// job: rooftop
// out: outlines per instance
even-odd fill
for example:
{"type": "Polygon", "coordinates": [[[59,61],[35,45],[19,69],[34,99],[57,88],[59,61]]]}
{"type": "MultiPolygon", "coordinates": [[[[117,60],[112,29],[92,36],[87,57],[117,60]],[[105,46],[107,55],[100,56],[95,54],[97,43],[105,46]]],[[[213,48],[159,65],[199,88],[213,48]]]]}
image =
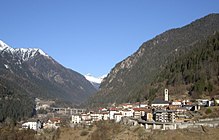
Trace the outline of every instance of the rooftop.
{"type": "Polygon", "coordinates": [[[150,104],[169,104],[169,102],[167,101],[165,101],[159,98],[158,98],[154,99],[154,101],[150,104]]]}

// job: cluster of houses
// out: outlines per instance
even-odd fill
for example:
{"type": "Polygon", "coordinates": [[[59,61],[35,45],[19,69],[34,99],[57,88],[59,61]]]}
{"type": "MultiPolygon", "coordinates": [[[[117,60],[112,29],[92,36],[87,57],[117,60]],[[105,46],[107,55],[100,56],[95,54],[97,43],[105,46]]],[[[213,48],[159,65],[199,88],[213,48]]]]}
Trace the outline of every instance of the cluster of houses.
{"type": "MultiPolygon", "coordinates": [[[[150,104],[137,102],[138,103],[126,103],[111,107],[107,108],[100,108],[96,111],[86,111],[85,109],[65,108],[53,108],[49,107],[54,103],[52,101],[48,102],[36,99],[37,106],[36,110],[51,108],[49,109],[53,111],[46,114],[44,115],[48,116],[49,114],[53,114],[53,117],[44,123],[37,121],[33,121],[27,122],[22,125],[23,128],[28,128],[36,130],[36,131],[43,128],[58,128],[60,124],[61,120],[60,118],[54,118],[54,112],[58,114],[67,115],[67,117],[71,116],[71,123],[75,125],[78,124],[85,124],[89,125],[96,121],[107,120],[113,120],[116,122],[120,122],[126,120],[144,121],[144,123],[174,123],[189,122],[193,120],[194,116],[192,112],[200,109],[200,107],[207,106],[211,106],[219,104],[219,100],[213,99],[215,100],[203,99],[197,99],[193,101],[187,100],[175,100],[169,101],[169,96],[168,89],[164,89],[164,94],[162,99],[158,98],[154,99],[150,104]]],[[[42,118],[42,115],[38,114],[38,118],[42,118]]]]}
{"type": "MultiPolygon", "coordinates": [[[[214,101],[206,99],[198,99],[192,102],[188,100],[181,100],[169,101],[169,98],[168,89],[164,89],[164,98],[162,99],[155,99],[150,105],[142,103],[127,103],[116,106],[118,107],[104,108],[100,108],[98,111],[94,112],[95,111],[84,112],[80,114],[73,114],[72,117],[72,123],[77,124],[83,123],[84,124],[90,124],[96,121],[105,120],[114,120],[115,122],[119,122],[123,120],[125,118],[136,119],[140,119],[149,122],[159,122],[163,123],[168,122],[186,122],[190,121],[194,118],[193,117],[189,112],[199,110],[201,106],[210,106],[214,105],[214,101]]],[[[219,104],[219,100],[215,100],[218,102],[219,104]]]]}
{"type": "MultiPolygon", "coordinates": [[[[61,120],[61,118],[58,118],[52,117],[48,119],[46,118],[50,115],[47,115],[52,113],[48,113],[46,114],[37,114],[37,116],[36,118],[32,118],[26,122],[22,123],[22,128],[25,129],[31,129],[37,131],[43,129],[52,128],[56,129],[60,126],[61,120]]],[[[49,110],[47,111],[51,110],[51,105],[55,104],[55,101],[52,101],[42,100],[38,98],[35,99],[36,106],[35,108],[37,111],[42,110],[49,110]]]]}
{"type": "Polygon", "coordinates": [[[77,124],[81,123],[90,124],[96,121],[105,120],[115,120],[115,122],[119,122],[121,121],[123,117],[130,117],[139,118],[145,114],[147,111],[149,114],[150,110],[146,108],[148,106],[145,104],[140,104],[140,108],[139,105],[127,104],[122,104],[121,106],[117,107],[113,107],[108,109],[106,108],[101,108],[96,112],[91,111],[87,113],[77,114],[72,115],[72,123],[77,124]]]}
{"type": "Polygon", "coordinates": [[[43,122],[38,119],[39,120],[33,120],[23,123],[22,126],[23,129],[32,129],[36,131],[43,129],[49,129],[53,128],[56,129],[60,127],[61,119],[62,118],[51,118],[46,121],[48,122],[43,122]]]}

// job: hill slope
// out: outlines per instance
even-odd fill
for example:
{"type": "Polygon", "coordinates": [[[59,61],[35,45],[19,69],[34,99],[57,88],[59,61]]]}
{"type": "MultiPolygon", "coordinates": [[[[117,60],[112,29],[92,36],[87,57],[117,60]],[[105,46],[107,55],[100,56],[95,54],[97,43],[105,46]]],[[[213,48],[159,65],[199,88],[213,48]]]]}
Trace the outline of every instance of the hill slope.
{"type": "MultiPolygon", "coordinates": [[[[107,76],[102,83],[100,87],[100,91],[89,101],[96,105],[99,104],[112,103],[116,102],[118,103],[132,101],[136,99],[138,102],[138,97],[147,92],[144,90],[145,86],[153,82],[161,70],[162,70],[169,64],[175,61],[180,55],[185,54],[189,52],[193,49],[194,44],[201,40],[205,40],[208,36],[213,35],[214,32],[219,30],[219,14],[210,14],[210,15],[195,21],[188,25],[181,28],[169,30],[142,44],[138,51],[121,62],[116,65],[107,76]]],[[[149,94],[149,91],[146,93],[149,94]]]]}

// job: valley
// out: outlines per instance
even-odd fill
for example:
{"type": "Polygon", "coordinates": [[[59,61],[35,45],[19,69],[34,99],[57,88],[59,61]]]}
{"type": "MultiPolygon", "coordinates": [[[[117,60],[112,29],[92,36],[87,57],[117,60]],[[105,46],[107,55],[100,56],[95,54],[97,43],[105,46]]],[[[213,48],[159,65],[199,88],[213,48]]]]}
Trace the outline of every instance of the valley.
{"type": "Polygon", "coordinates": [[[85,139],[89,140],[108,139],[184,139],[192,138],[197,139],[218,139],[219,123],[219,30],[219,14],[210,14],[182,27],[168,30],[143,43],[136,52],[115,65],[107,75],[96,78],[89,74],[84,76],[78,72],[64,66],[39,48],[14,48],[1,41],[0,42],[0,139],[34,139],[39,140],[43,139],[47,140],[54,139],[85,139]]]}

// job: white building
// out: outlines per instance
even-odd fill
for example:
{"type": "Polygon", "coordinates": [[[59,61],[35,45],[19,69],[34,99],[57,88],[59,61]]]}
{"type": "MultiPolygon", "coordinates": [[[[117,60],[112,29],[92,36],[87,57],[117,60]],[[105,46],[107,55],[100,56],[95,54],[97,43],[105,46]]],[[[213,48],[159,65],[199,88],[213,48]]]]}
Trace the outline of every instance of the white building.
{"type": "Polygon", "coordinates": [[[174,101],[173,100],[172,105],[178,106],[181,106],[183,104],[179,101],[174,101]]]}
{"type": "Polygon", "coordinates": [[[148,106],[149,105],[145,104],[141,103],[139,106],[139,108],[144,108],[148,106]]]}
{"type": "Polygon", "coordinates": [[[72,115],[72,123],[77,124],[82,122],[80,121],[82,121],[80,116],[78,115],[72,115]]]}
{"type": "Polygon", "coordinates": [[[81,113],[81,117],[82,121],[91,120],[91,118],[90,114],[84,114],[86,113],[82,114],[81,113]]]}
{"type": "Polygon", "coordinates": [[[196,99],[196,100],[198,103],[198,105],[203,106],[208,106],[208,103],[209,99],[196,99]]]}
{"type": "Polygon", "coordinates": [[[115,122],[120,122],[122,118],[123,117],[121,112],[119,113],[114,113],[114,118],[115,122]]]}
{"type": "Polygon", "coordinates": [[[133,109],[126,109],[121,112],[124,118],[125,117],[133,117],[133,113],[134,113],[133,109]]]}
{"type": "Polygon", "coordinates": [[[37,123],[38,122],[27,122],[23,124],[22,123],[22,128],[28,129],[32,129],[36,131],[38,127],[36,126],[38,126],[37,123]]]}
{"type": "Polygon", "coordinates": [[[158,122],[175,122],[176,114],[175,116],[175,111],[169,110],[156,110],[155,113],[155,121],[158,122]]]}
{"type": "Polygon", "coordinates": [[[116,108],[110,108],[109,114],[109,118],[110,120],[114,120],[115,119],[114,116],[115,113],[119,113],[118,109],[116,108]]]}
{"type": "Polygon", "coordinates": [[[98,113],[93,113],[91,114],[90,114],[92,121],[98,121],[102,120],[102,114],[98,113]]]}

